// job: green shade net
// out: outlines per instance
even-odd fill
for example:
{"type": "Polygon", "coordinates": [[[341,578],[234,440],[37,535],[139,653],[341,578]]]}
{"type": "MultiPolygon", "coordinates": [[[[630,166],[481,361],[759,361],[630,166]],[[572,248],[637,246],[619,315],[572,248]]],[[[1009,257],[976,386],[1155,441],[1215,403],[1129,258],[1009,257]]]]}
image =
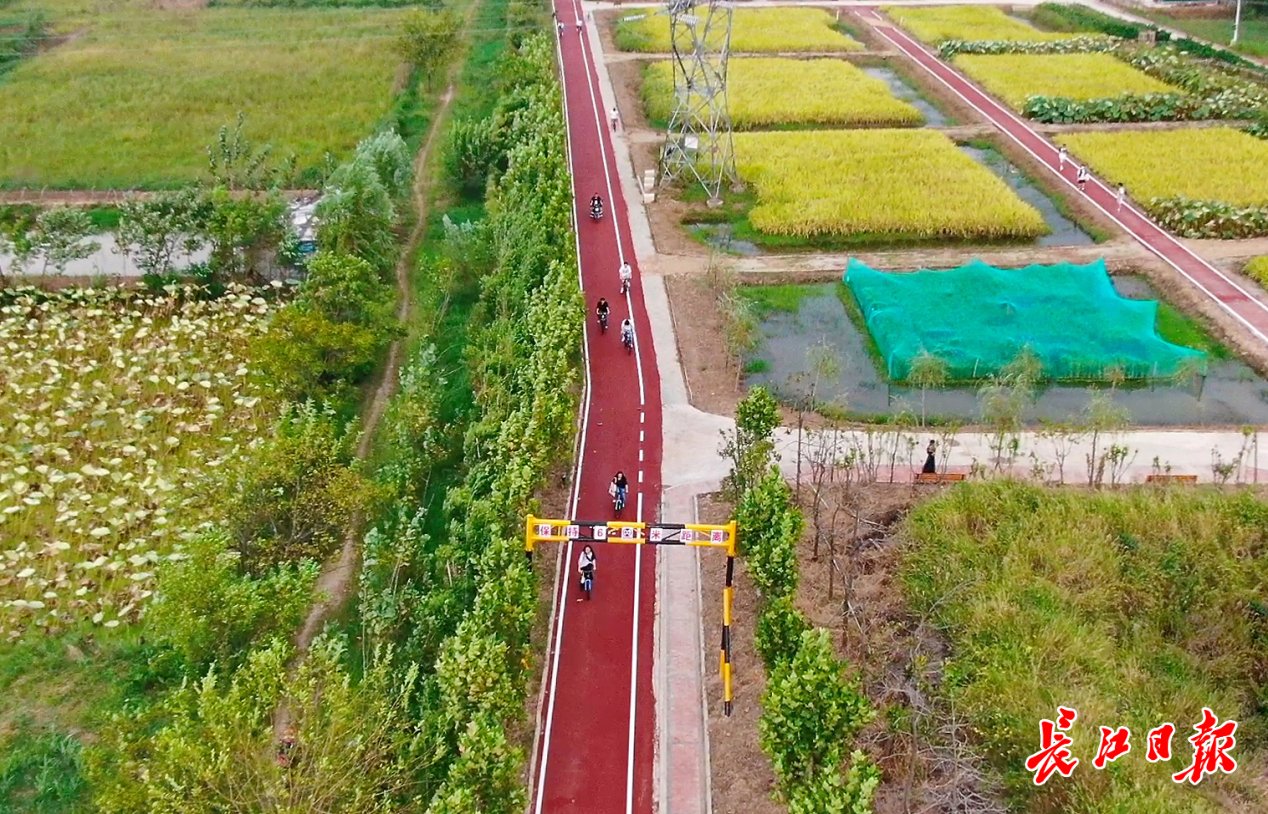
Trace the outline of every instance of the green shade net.
{"type": "Polygon", "coordinates": [[[976,260],[955,269],[896,273],[880,272],[852,258],[843,278],[855,297],[892,380],[906,380],[912,359],[926,351],[946,362],[950,379],[982,378],[997,373],[1028,346],[1041,362],[1045,379],[1101,379],[1115,366],[1133,379],[1170,377],[1196,363],[1197,370],[1205,371],[1206,353],[1167,342],[1155,330],[1158,302],[1123,298],[1114,288],[1103,261],[1086,264],[1033,265],[1018,269],[1000,269],[976,260]]]}

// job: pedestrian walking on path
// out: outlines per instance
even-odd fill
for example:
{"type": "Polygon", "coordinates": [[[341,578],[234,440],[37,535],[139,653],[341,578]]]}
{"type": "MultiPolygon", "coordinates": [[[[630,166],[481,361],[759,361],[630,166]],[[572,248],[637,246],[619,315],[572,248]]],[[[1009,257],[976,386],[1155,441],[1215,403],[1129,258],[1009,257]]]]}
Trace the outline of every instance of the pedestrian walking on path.
{"type": "Polygon", "coordinates": [[[922,474],[936,474],[936,441],[931,439],[926,449],[927,456],[922,470],[922,474]]]}
{"type": "Polygon", "coordinates": [[[583,24],[583,20],[579,17],[576,22],[576,29],[579,35],[582,33],[583,24]]]}
{"type": "Polygon", "coordinates": [[[561,37],[564,29],[564,23],[561,21],[557,21],[557,31],[559,36],[561,37]]]}
{"type": "Polygon", "coordinates": [[[1117,210],[1121,212],[1125,201],[1125,187],[1123,183],[1118,184],[1116,196],[1117,210]]]}
{"type": "Polygon", "coordinates": [[[1059,162],[1059,172],[1063,172],[1068,158],[1068,149],[1063,145],[1059,150],[1058,156],[1059,162]]]}
{"type": "Polygon", "coordinates": [[[1087,182],[1089,178],[1089,174],[1086,168],[1082,166],[1078,166],[1076,174],[1076,179],[1080,190],[1085,191],[1087,182]]]}
{"type": "Polygon", "coordinates": [[[614,105],[610,111],[611,126],[613,131],[617,130],[619,119],[618,108],[614,105]]]}

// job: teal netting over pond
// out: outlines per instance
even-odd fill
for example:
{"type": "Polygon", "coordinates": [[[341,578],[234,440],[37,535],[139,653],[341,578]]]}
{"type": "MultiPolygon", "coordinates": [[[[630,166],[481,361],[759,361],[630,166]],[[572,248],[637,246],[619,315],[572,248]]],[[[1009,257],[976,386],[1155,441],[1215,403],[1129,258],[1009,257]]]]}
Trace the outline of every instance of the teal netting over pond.
{"type": "Polygon", "coordinates": [[[1114,288],[1102,260],[1088,265],[1063,264],[1002,270],[977,260],[951,270],[924,270],[912,273],[883,273],[851,258],[844,279],[856,299],[892,380],[907,379],[911,360],[925,351],[946,361],[950,379],[982,378],[999,372],[1027,345],[1042,363],[1045,379],[1100,379],[1116,365],[1130,378],[1167,378],[1195,362],[1205,371],[1206,353],[1167,342],[1156,333],[1157,302],[1123,298],[1114,288]]]}

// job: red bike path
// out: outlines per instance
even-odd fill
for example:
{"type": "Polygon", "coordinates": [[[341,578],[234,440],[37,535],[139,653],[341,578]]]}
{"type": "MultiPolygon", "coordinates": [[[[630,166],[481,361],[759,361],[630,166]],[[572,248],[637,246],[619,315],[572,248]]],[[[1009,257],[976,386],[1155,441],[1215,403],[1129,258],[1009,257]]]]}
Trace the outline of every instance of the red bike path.
{"type": "MultiPolygon", "coordinates": [[[[1119,208],[1114,190],[1093,175],[1083,195],[1147,249],[1170,265],[1262,343],[1268,343],[1268,305],[1254,296],[1240,283],[1205,261],[1128,202],[1119,208]]],[[[1077,164],[1068,158],[1062,171],[1057,147],[1034,131],[1025,121],[981,90],[919,42],[870,7],[859,7],[859,13],[880,35],[954,93],[1076,191],[1077,164]]]]}
{"type": "MultiPolygon", "coordinates": [[[[585,29],[576,29],[582,12],[575,2],[556,0],[555,10],[565,29],[558,35],[573,186],[581,283],[588,310],[585,339],[587,375],[571,517],[583,520],[615,519],[607,487],[616,470],[625,471],[630,483],[628,503],[619,519],[654,521],[661,494],[661,395],[647,311],[615,162],[610,129],[599,92],[599,79],[585,29]],[[633,315],[637,351],[631,354],[620,344],[619,325],[627,315],[633,315]],[[598,297],[606,296],[612,307],[609,330],[602,335],[593,313],[598,297]],[[622,257],[633,266],[633,285],[627,297],[620,294],[618,270],[622,257]],[[589,200],[597,192],[605,201],[605,215],[597,224],[588,216],[589,200]]],[[[567,545],[551,631],[535,749],[530,812],[557,814],[651,814],[653,806],[654,710],[652,667],[656,553],[651,546],[596,544],[597,564],[592,600],[580,602],[576,563],[580,548],[567,545]]],[[[537,561],[549,562],[554,552],[542,545],[537,561]]]]}

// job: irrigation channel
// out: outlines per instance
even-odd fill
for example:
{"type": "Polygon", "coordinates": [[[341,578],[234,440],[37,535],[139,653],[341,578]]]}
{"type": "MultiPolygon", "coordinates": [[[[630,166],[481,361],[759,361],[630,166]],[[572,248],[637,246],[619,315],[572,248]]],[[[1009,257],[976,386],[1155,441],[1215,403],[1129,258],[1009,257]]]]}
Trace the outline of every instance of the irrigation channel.
{"type": "MultiPolygon", "coordinates": [[[[870,416],[891,415],[905,405],[920,414],[921,390],[889,382],[868,349],[868,337],[850,317],[841,295],[849,296],[843,283],[799,286],[796,310],[766,310],[761,319],[759,344],[746,361],[748,384],[770,386],[782,399],[793,400],[806,389],[812,364],[808,349],[825,345],[839,364],[839,374],[820,385],[818,401],[842,404],[850,414],[870,416]]],[[[1112,395],[1113,401],[1130,412],[1132,424],[1151,426],[1233,426],[1268,423],[1268,381],[1230,353],[1223,358],[1211,357],[1206,378],[1183,384],[1160,382],[1119,386],[1112,395]]],[[[1027,422],[1062,421],[1076,417],[1085,409],[1094,390],[1089,386],[1057,385],[1044,386],[1026,413],[1027,422]]],[[[964,422],[980,420],[980,402],[976,387],[962,386],[928,390],[924,397],[928,416],[964,422]]],[[[1156,291],[1141,276],[1113,276],[1114,287],[1124,296],[1137,299],[1160,299],[1156,291]]]]}

